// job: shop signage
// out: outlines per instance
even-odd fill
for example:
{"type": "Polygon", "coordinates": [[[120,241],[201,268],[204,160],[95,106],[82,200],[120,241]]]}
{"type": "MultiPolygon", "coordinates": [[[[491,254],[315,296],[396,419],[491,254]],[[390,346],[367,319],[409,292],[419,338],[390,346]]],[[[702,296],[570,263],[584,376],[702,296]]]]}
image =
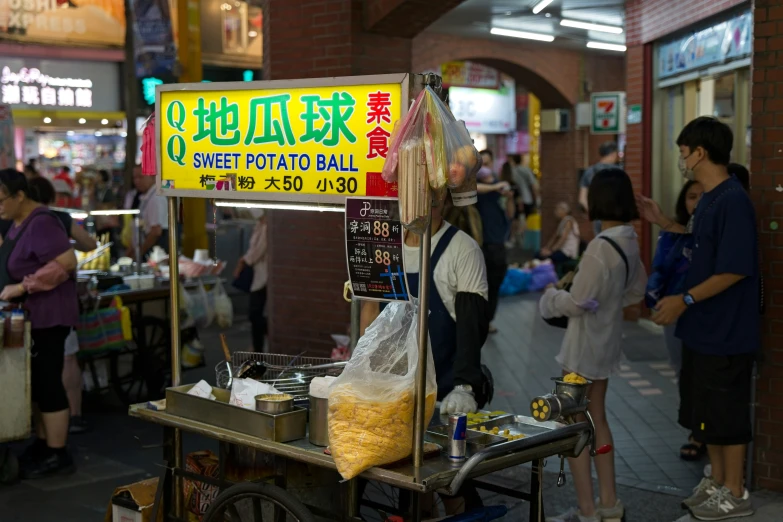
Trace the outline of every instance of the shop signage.
{"type": "Polygon", "coordinates": [[[628,106],[627,120],[627,124],[640,124],[642,121],[642,106],[639,104],[636,104],[628,106]]]}
{"type": "Polygon", "coordinates": [[[177,58],[173,32],[169,0],[133,0],[131,4],[133,12],[136,73],[139,77],[170,72],[172,71],[177,58]]]}
{"type": "Polygon", "coordinates": [[[396,187],[381,180],[380,173],[388,153],[393,125],[400,118],[403,102],[401,84],[388,80],[400,80],[407,75],[386,75],[343,80],[345,84],[335,84],[339,79],[281,82],[272,82],[276,88],[264,88],[264,83],[232,84],[183,84],[159,86],[157,107],[159,138],[161,185],[166,190],[175,189],[170,195],[185,195],[181,191],[195,191],[194,196],[205,197],[208,191],[217,192],[212,197],[239,199],[254,196],[258,199],[300,201],[342,201],[347,196],[396,196],[396,187]],[[387,80],[369,84],[356,84],[373,79],[387,80]]]}
{"type": "Polygon", "coordinates": [[[345,225],[346,237],[346,251],[349,277],[354,297],[385,301],[405,301],[409,299],[405,274],[403,248],[403,234],[399,216],[399,206],[397,198],[355,198],[351,197],[346,199],[345,225]]]}
{"type": "Polygon", "coordinates": [[[58,110],[86,110],[115,111],[119,109],[118,68],[114,63],[21,59],[0,57],[0,102],[17,108],[32,108],[58,110]]]}
{"type": "Polygon", "coordinates": [[[673,41],[660,45],[659,50],[659,63],[658,68],[659,78],[664,78],[724,62],[733,59],[749,56],[752,51],[752,31],[753,21],[752,14],[748,12],[701,30],[693,32],[673,41]]]}
{"type": "Polygon", "coordinates": [[[478,89],[458,87],[449,88],[449,105],[456,119],[464,121],[469,132],[489,134],[504,134],[514,131],[516,127],[515,89],[513,80],[504,80],[503,86],[499,89],[478,89]]]}
{"type": "Polygon", "coordinates": [[[469,87],[476,88],[497,89],[500,85],[500,74],[496,69],[472,62],[466,61],[455,61],[446,63],[441,65],[442,84],[447,87],[469,87]]]}
{"type": "Polygon", "coordinates": [[[0,5],[0,35],[5,38],[48,43],[70,43],[123,46],[125,33],[125,21],[124,0],[81,0],[77,2],[71,2],[59,0],[1,0],[0,5]]]}
{"type": "Polygon", "coordinates": [[[615,134],[623,132],[622,122],[622,115],[624,107],[625,92],[604,92],[591,94],[591,134],[615,134]]]}

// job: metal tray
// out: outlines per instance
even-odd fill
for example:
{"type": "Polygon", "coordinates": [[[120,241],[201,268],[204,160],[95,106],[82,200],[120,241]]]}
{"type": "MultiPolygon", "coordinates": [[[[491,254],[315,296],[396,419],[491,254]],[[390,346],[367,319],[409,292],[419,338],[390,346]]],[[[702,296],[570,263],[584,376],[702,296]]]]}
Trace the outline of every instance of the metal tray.
{"type": "MultiPolygon", "coordinates": [[[[557,429],[560,425],[554,422],[539,422],[531,417],[526,416],[509,414],[509,415],[500,416],[489,420],[480,422],[469,429],[479,431],[482,426],[489,430],[497,427],[501,436],[505,430],[509,430],[509,435],[523,435],[526,437],[532,437],[539,434],[551,432],[552,430],[557,429]]],[[[505,437],[500,437],[505,441],[505,437]]]]}
{"type": "Polygon", "coordinates": [[[230,391],[213,387],[213,393],[218,400],[211,400],[186,394],[193,386],[193,384],[166,389],[166,410],[169,414],[221,427],[230,430],[276,442],[288,442],[306,438],[307,410],[296,406],[292,412],[276,415],[250,410],[229,404],[230,391]]]}
{"type": "MultiPolygon", "coordinates": [[[[466,429],[466,439],[467,447],[475,451],[482,449],[486,447],[506,441],[505,437],[496,436],[489,433],[484,433],[471,429],[466,429]]],[[[448,448],[449,444],[448,426],[441,425],[430,427],[425,434],[425,440],[439,445],[443,448],[448,448]]]]}

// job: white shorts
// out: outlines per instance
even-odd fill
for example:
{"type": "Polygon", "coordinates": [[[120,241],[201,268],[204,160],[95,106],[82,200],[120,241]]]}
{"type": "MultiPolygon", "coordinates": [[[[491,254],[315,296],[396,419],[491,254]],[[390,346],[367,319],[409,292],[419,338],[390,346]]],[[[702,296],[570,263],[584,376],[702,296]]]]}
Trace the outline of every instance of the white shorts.
{"type": "Polygon", "coordinates": [[[71,356],[76,354],[79,352],[79,348],[78,337],[75,329],[72,329],[65,341],[64,356],[71,356]]]}

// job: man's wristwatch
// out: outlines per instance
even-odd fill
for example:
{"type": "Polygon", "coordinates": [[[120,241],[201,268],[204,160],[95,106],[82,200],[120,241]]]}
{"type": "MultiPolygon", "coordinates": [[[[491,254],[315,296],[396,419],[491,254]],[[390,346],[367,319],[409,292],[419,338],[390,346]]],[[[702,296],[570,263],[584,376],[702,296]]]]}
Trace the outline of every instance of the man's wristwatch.
{"type": "Polygon", "coordinates": [[[689,307],[695,303],[695,299],[693,297],[690,293],[685,293],[683,296],[683,300],[687,307],[689,307]]]}
{"type": "Polygon", "coordinates": [[[469,394],[474,395],[473,389],[471,385],[466,385],[462,384],[464,385],[458,385],[454,386],[454,390],[457,391],[461,391],[471,393],[469,394]]]}

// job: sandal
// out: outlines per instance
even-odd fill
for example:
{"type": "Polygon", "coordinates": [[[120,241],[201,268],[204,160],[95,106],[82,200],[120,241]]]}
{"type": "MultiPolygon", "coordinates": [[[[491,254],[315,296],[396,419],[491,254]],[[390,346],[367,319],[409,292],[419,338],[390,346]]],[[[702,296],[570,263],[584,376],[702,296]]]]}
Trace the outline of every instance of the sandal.
{"type": "Polygon", "coordinates": [[[702,459],[706,455],[707,449],[706,444],[702,444],[695,441],[691,435],[688,443],[680,447],[680,458],[685,461],[697,461],[702,459]]]}

